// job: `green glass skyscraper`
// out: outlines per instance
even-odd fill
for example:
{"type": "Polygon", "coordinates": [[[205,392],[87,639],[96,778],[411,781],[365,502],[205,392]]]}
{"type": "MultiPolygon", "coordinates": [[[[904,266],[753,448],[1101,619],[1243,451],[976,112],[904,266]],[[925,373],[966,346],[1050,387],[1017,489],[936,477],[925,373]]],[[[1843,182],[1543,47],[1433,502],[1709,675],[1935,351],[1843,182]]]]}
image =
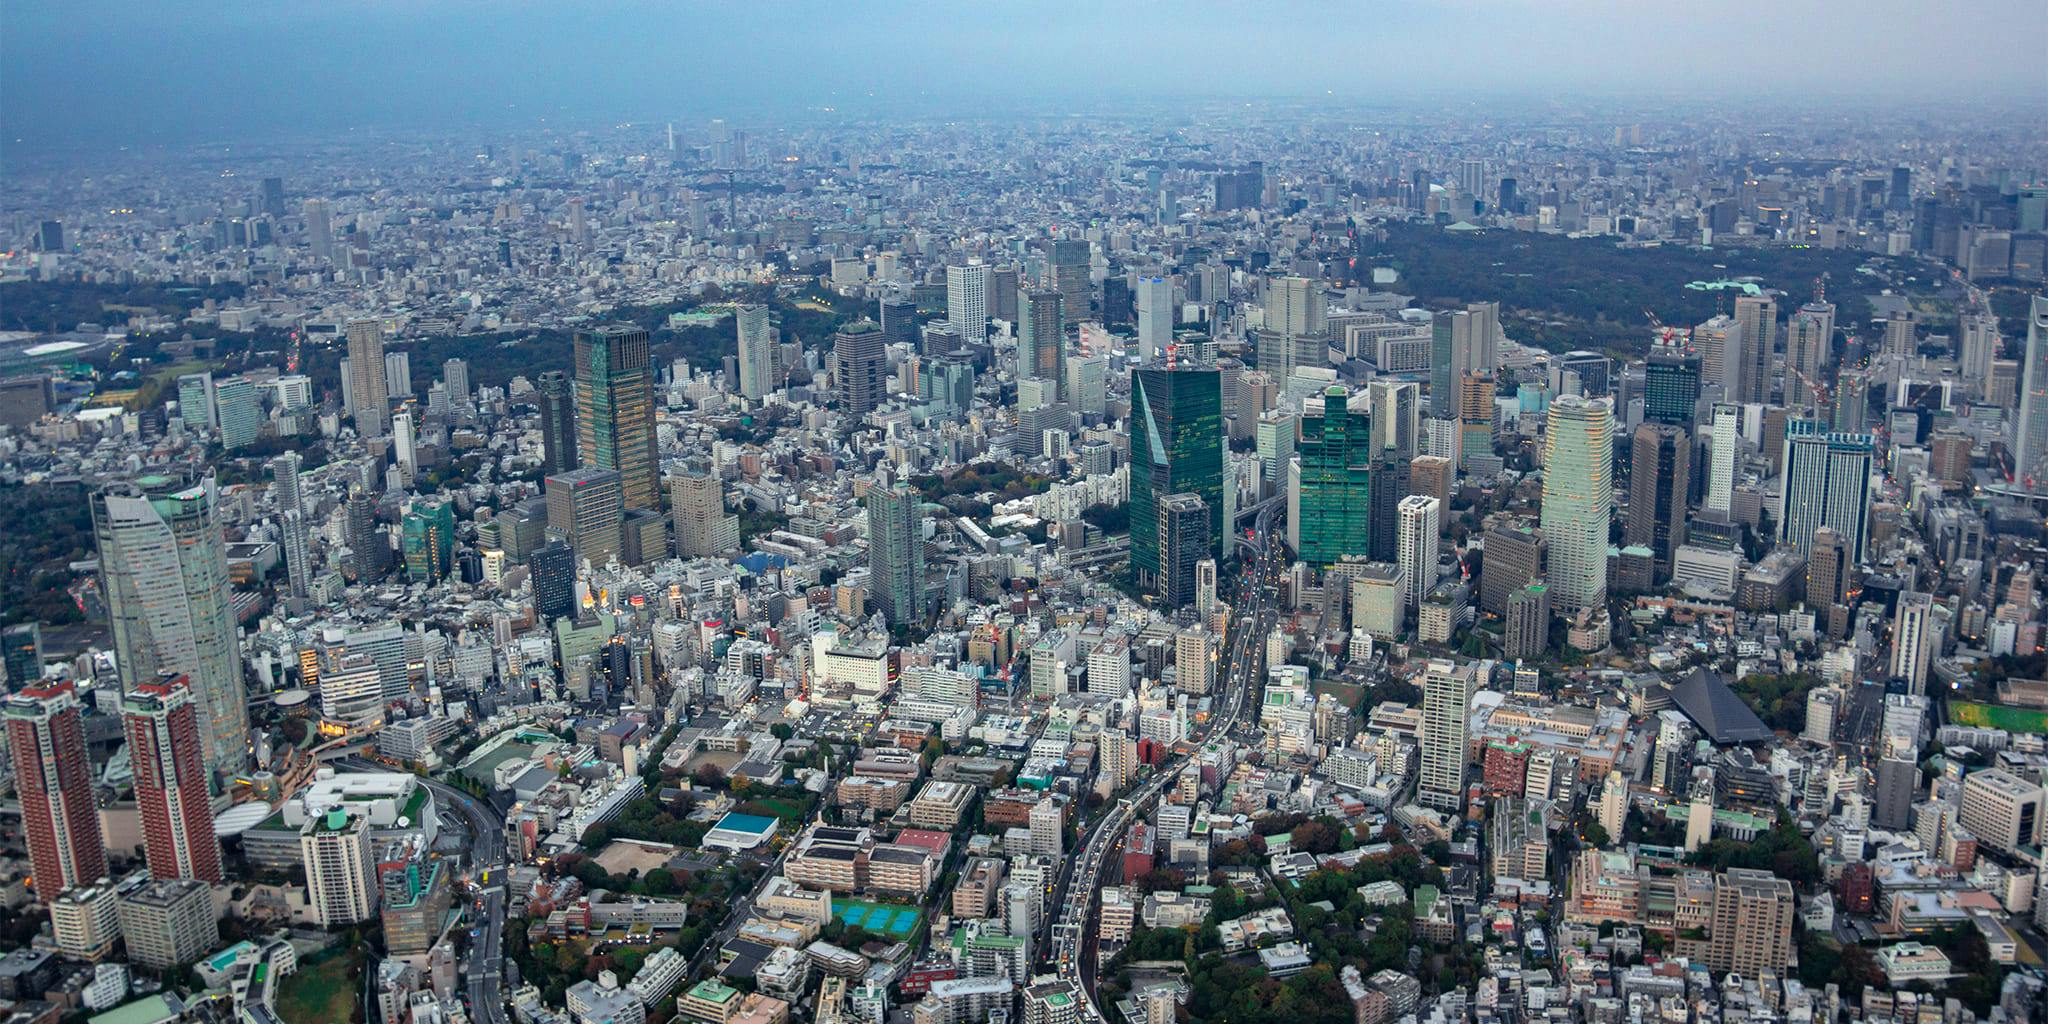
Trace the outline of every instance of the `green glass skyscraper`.
{"type": "Polygon", "coordinates": [[[1130,480],[1131,564],[1134,583],[1143,589],[1157,588],[1162,570],[1160,513],[1167,495],[1192,493],[1205,501],[1211,516],[1210,542],[1213,553],[1227,529],[1222,521],[1224,444],[1220,372],[1212,367],[1155,367],[1133,369],[1130,438],[1130,480]]]}
{"type": "Polygon", "coordinates": [[[422,501],[415,501],[402,520],[402,547],[408,576],[415,581],[435,582],[448,575],[453,565],[453,542],[455,523],[452,504],[446,501],[422,501]]]}
{"type": "Polygon", "coordinates": [[[622,509],[660,510],[653,400],[653,385],[648,332],[629,323],[576,332],[573,349],[577,403],[576,425],[582,467],[619,472],[622,509]]]}
{"type": "Polygon", "coordinates": [[[1370,479],[1373,450],[1368,411],[1350,409],[1350,392],[1344,386],[1331,386],[1323,393],[1321,417],[1307,416],[1301,422],[1302,437],[1297,447],[1299,458],[1300,558],[1318,565],[1330,565],[1345,556],[1369,554],[1371,543],[1370,479]]]}

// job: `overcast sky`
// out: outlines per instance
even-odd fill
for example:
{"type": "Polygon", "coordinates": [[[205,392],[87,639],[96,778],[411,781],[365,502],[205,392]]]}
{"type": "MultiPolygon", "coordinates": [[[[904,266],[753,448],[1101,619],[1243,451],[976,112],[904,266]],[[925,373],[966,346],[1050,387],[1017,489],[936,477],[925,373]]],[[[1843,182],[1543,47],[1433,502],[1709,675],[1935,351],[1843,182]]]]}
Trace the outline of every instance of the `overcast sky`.
{"type": "Polygon", "coordinates": [[[971,115],[993,98],[1071,106],[1128,100],[1321,96],[1379,102],[1434,98],[1692,96],[1786,100],[1881,96],[2035,98],[2048,107],[2048,0],[1724,0],[1366,0],[1362,2],[1016,2],[973,0],[538,3],[519,0],[5,0],[0,3],[0,126],[8,143],[239,139],[371,125],[402,128],[562,119],[693,119],[827,105],[860,112],[868,103],[971,115]]]}

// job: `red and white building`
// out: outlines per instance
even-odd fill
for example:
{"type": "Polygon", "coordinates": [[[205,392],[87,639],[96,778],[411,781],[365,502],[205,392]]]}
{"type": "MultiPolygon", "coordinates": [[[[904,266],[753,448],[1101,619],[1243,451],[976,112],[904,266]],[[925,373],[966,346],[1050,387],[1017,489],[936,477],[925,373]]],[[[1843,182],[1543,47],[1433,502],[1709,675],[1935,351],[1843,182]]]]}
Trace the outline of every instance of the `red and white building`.
{"type": "Polygon", "coordinates": [[[6,699],[3,714],[13,760],[36,896],[46,904],[72,886],[96,882],[107,875],[106,847],[94,798],[80,711],[73,684],[67,680],[32,685],[6,699]]]}
{"type": "Polygon", "coordinates": [[[145,842],[146,857],[151,876],[160,879],[197,879],[213,883],[222,881],[221,853],[210,808],[196,697],[185,676],[166,673],[155,682],[139,685],[122,701],[123,723],[133,767],[135,791],[145,842]]]}

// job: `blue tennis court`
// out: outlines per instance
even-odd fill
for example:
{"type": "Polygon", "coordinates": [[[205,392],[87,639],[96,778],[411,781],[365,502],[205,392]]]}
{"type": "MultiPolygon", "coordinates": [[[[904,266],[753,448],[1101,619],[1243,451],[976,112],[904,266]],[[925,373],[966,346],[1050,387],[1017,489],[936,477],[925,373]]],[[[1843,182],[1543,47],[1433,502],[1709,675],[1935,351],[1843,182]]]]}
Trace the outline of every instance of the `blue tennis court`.
{"type": "Polygon", "coordinates": [[[834,899],[834,914],[844,924],[877,933],[890,935],[899,938],[906,937],[914,931],[919,919],[919,911],[914,908],[856,900],[834,899]]]}

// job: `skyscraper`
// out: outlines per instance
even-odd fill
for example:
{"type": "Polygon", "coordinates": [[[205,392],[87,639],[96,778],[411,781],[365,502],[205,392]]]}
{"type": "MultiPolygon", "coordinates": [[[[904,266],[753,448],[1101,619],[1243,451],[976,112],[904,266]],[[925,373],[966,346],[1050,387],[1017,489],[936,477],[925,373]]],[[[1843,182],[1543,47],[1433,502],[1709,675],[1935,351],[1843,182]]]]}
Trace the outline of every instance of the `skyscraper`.
{"type": "Polygon", "coordinates": [[[775,333],[769,321],[768,306],[760,304],[743,304],[736,307],[737,355],[739,373],[738,390],[741,395],[751,400],[760,400],[774,389],[775,333]]]}
{"type": "Polygon", "coordinates": [[[1791,883],[1766,871],[1732,867],[1715,878],[1710,947],[1706,958],[1709,969],[1719,972],[1735,972],[1748,979],[1767,973],[1782,977],[1791,961],[1795,893],[1791,883]]]}
{"type": "Polygon", "coordinates": [[[623,555],[623,517],[621,477],[617,471],[587,466],[580,469],[550,476],[545,479],[549,531],[572,545],[579,560],[601,567],[614,557],[623,555]]]}
{"type": "Polygon", "coordinates": [[[389,432],[389,395],[387,384],[382,322],[375,319],[356,319],[345,325],[349,366],[349,392],[353,406],[350,411],[359,435],[367,439],[385,437],[389,432]]]}
{"type": "Polygon", "coordinates": [[[986,340],[988,332],[988,267],[979,260],[972,260],[967,265],[947,266],[947,320],[960,338],[971,344],[979,344],[986,340]]]}
{"type": "Polygon", "coordinates": [[[536,612],[545,621],[573,613],[575,601],[576,565],[575,553],[567,544],[557,541],[535,550],[530,556],[528,562],[536,612]]]}
{"type": "Polygon", "coordinates": [[[67,679],[32,685],[8,697],[0,711],[5,720],[25,838],[37,897],[46,904],[72,885],[89,884],[107,875],[106,850],[92,788],[92,776],[74,684],[67,679]]]}
{"type": "Polygon", "coordinates": [[[313,567],[311,557],[310,532],[303,513],[295,509],[288,509],[280,514],[281,549],[286,563],[289,593],[294,597],[303,598],[309,596],[313,567]]]}
{"type": "Polygon", "coordinates": [[[1775,300],[1766,296],[1743,295],[1735,300],[1735,320],[1740,333],[1742,368],[1741,385],[1739,389],[1740,401],[1758,404],[1769,404],[1772,398],[1772,370],[1777,328],[1775,300]]]}
{"type": "Polygon", "coordinates": [[[1726,513],[1731,509],[1734,482],[1739,456],[1738,430],[1741,411],[1739,406],[1729,403],[1714,403],[1708,438],[1708,459],[1706,489],[1702,507],[1708,510],[1726,513]]]}
{"type": "Polygon", "coordinates": [[[1511,595],[1528,584],[1543,578],[1547,548],[1541,532],[1523,522],[1503,517],[1490,524],[1484,536],[1484,553],[1480,581],[1481,608],[1489,614],[1505,615],[1511,595]]]}
{"type": "Polygon", "coordinates": [[[351,554],[349,566],[358,580],[373,581],[382,577],[391,565],[391,550],[387,537],[377,521],[377,500],[368,489],[357,487],[352,491],[347,504],[346,525],[347,539],[351,554]]]}
{"type": "Polygon", "coordinates": [[[17,689],[42,679],[44,658],[40,623],[31,621],[8,626],[0,630],[0,667],[4,667],[4,678],[17,689]]]}
{"type": "Polygon", "coordinates": [[[1050,263],[1050,284],[1061,294],[1064,315],[1075,322],[1089,319],[1092,314],[1091,247],[1086,239],[1067,239],[1053,242],[1050,263]]]}
{"type": "Polygon", "coordinates": [[[1862,563],[1867,538],[1875,454],[1873,438],[1867,434],[1823,433],[1818,420],[1790,420],[1780,490],[1783,502],[1779,540],[1795,548],[1803,558],[1809,555],[1814,531],[1823,524],[1833,528],[1847,544],[1850,564],[1862,563]]]}
{"type": "Polygon", "coordinates": [[[852,417],[862,417],[879,407],[887,395],[887,360],[880,327],[872,321],[864,319],[846,326],[835,334],[835,350],[842,410],[852,417]]]}
{"type": "Polygon", "coordinates": [[[1065,332],[1061,293],[1050,290],[1035,290],[1028,293],[1020,307],[1021,322],[1018,326],[1018,374],[1020,378],[1050,379],[1057,382],[1064,378],[1065,352],[1063,342],[1065,332]]]}
{"type": "Polygon", "coordinates": [[[1693,423],[1700,390],[1700,366],[1698,357],[1682,346],[1660,344],[1653,347],[1646,361],[1645,374],[1645,416],[1649,421],[1689,427],[1693,423]]]}
{"type": "Polygon", "coordinates": [[[332,230],[332,217],[329,203],[321,199],[307,199],[302,206],[302,212],[306,227],[308,248],[318,262],[331,262],[334,254],[332,230]]]}
{"type": "Polygon", "coordinates": [[[884,296],[879,302],[879,319],[886,345],[902,344],[923,355],[920,334],[916,321],[917,305],[914,299],[900,295],[884,296]]]}
{"type": "Polygon", "coordinates": [[[220,439],[224,450],[232,451],[248,446],[258,439],[264,420],[261,398],[254,383],[244,376],[237,375],[220,379],[215,386],[216,422],[220,430],[220,439]]]}
{"type": "Polygon", "coordinates": [[[123,724],[132,766],[138,812],[143,828],[146,858],[153,878],[194,878],[214,883],[222,881],[221,852],[214,830],[203,759],[196,701],[184,676],[167,675],[133,688],[122,701],[123,724]]]}
{"type": "Polygon", "coordinates": [[[2031,496],[2048,490],[2048,295],[2031,298],[2028,317],[2028,331],[2022,358],[2023,372],[2019,414],[2015,432],[2013,485],[2018,491],[2031,496]]]}
{"type": "Polygon", "coordinates": [[[737,549],[739,545],[738,517],[726,511],[722,481],[717,476],[698,468],[687,468],[671,476],[671,504],[678,555],[685,558],[705,557],[737,549]]]}
{"type": "Polygon", "coordinates": [[[1610,401],[1566,395],[1553,400],[1547,417],[1540,525],[1548,546],[1549,579],[1553,608],[1564,614],[1604,605],[1607,591],[1607,556],[1609,525],[1613,507],[1612,474],[1613,420],[1610,401]]]}
{"type": "Polygon", "coordinates": [[[1130,438],[1129,506],[1131,527],[1131,565],[1134,579],[1140,588],[1156,588],[1165,569],[1161,559],[1161,510],[1167,495],[1194,493],[1208,506],[1211,518],[1211,543],[1213,548],[1222,538],[1224,437],[1222,425],[1220,372],[1216,369],[1185,366],[1171,368],[1161,365],[1133,369],[1130,438]]]}
{"type": "Polygon", "coordinates": [[[873,597],[890,626],[922,622],[925,569],[925,554],[919,493],[904,482],[885,479],[874,482],[868,489],[865,501],[868,516],[869,538],[868,560],[873,597]]]}
{"type": "Polygon", "coordinates": [[[1814,385],[1821,382],[1822,374],[1830,359],[1836,307],[1818,298],[1800,307],[1789,320],[1786,344],[1786,405],[1795,408],[1811,404],[1815,394],[1814,385]]]}
{"type": "Polygon", "coordinates": [[[1999,356],[2001,343],[1997,316],[1989,314],[1965,314],[1958,317],[1958,327],[1960,331],[1958,369],[1962,385],[1972,393],[1981,397],[1987,395],[1992,362],[1999,356]]]}
{"type": "Polygon", "coordinates": [[[1645,422],[1637,428],[1632,439],[1629,506],[1624,537],[1626,544],[1645,546],[1655,552],[1659,577],[1669,578],[1676,548],[1684,543],[1688,485],[1691,478],[1692,437],[1685,429],[1671,425],[1645,422]]]}
{"type": "Polygon", "coordinates": [[[306,875],[308,900],[322,928],[333,928],[369,920],[375,913],[377,892],[367,813],[340,807],[310,818],[300,830],[301,856],[306,875]]]}
{"type": "Polygon", "coordinates": [[[1423,681],[1423,713],[1420,733],[1421,757],[1417,801],[1425,806],[1457,813],[1464,806],[1464,774],[1467,763],[1470,704],[1479,682],[1475,663],[1460,664],[1439,658],[1426,664],[1423,681]]]}
{"type": "Polygon", "coordinates": [[[1314,336],[1319,343],[1324,341],[1327,329],[1327,310],[1321,289],[1315,281],[1304,277],[1289,276],[1274,278],[1267,287],[1266,327],[1290,339],[1314,336]]]}
{"type": "Polygon", "coordinates": [[[1342,386],[1330,386],[1322,396],[1321,415],[1304,417],[1301,422],[1299,495],[1300,517],[1300,558],[1319,565],[1329,565],[1346,556],[1369,554],[1371,537],[1372,429],[1366,409],[1352,410],[1349,390],[1342,386]]]}
{"type": "Polygon", "coordinates": [[[1438,558],[1441,539],[1441,506],[1436,498],[1423,495],[1408,495],[1398,505],[1397,558],[1404,579],[1402,596],[1405,612],[1412,613],[1416,611],[1437,581],[1438,558]]]}
{"type": "Polygon", "coordinates": [[[1933,594],[1921,592],[1907,592],[1899,595],[1894,620],[1890,676],[1903,681],[1906,693],[1910,695],[1926,694],[1931,657],[1939,643],[1933,594]]]}
{"type": "Polygon", "coordinates": [[[452,502],[439,499],[418,499],[413,502],[401,520],[401,543],[407,575],[412,581],[437,582],[453,571],[453,545],[455,522],[452,502]]]}
{"type": "Polygon", "coordinates": [[[186,676],[201,705],[201,726],[208,769],[225,773],[240,770],[248,748],[247,708],[234,610],[230,604],[224,534],[215,513],[217,500],[211,479],[198,486],[185,486],[167,477],[151,476],[108,486],[93,499],[92,513],[113,642],[124,690],[131,690],[168,672],[186,676]]]}
{"type": "Polygon", "coordinates": [[[470,405],[471,395],[470,366],[466,360],[452,357],[443,362],[443,383],[451,402],[458,407],[470,405]]]}
{"type": "Polygon", "coordinates": [[[1172,342],[1175,318],[1173,288],[1171,281],[1163,277],[1142,277],[1138,282],[1135,296],[1139,355],[1143,361],[1162,359],[1167,346],[1172,342]]]}
{"type": "Polygon", "coordinates": [[[1209,559],[1212,548],[1211,518],[1206,504],[1197,494],[1181,493],[1167,496],[1159,506],[1161,567],[1159,589],[1161,605],[1166,608],[1179,608],[1194,602],[1199,590],[1199,566],[1209,559]]]}
{"type": "Polygon", "coordinates": [[[658,470],[648,332],[633,325],[613,325],[576,333],[573,350],[576,375],[578,448],[582,467],[617,471],[622,509],[659,511],[658,470]]]}
{"type": "Polygon", "coordinates": [[[566,374],[557,369],[541,372],[537,385],[543,441],[543,474],[552,474],[574,469],[580,465],[576,437],[576,402],[574,385],[566,374]]]}

